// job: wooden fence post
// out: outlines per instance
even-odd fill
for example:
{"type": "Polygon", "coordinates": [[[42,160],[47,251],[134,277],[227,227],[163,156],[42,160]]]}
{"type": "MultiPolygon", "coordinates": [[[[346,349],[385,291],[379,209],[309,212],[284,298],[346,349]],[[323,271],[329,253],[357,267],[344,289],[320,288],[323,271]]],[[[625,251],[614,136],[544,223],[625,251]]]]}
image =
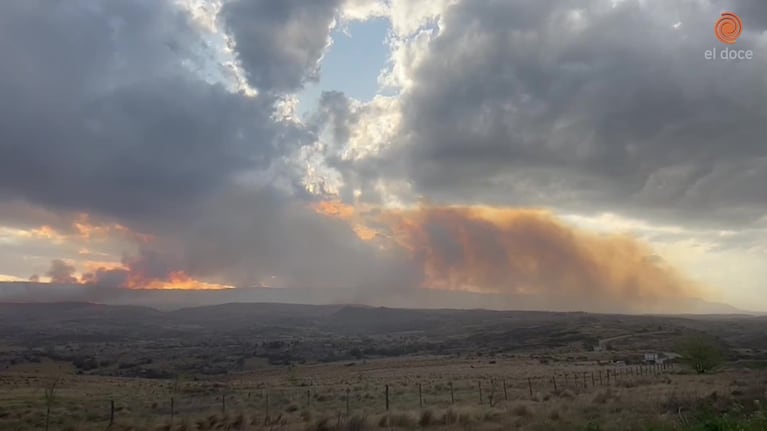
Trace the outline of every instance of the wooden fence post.
{"type": "Polygon", "coordinates": [[[533,390],[532,381],[530,377],[528,377],[529,392],[531,399],[533,396],[533,390]]]}
{"type": "Polygon", "coordinates": [[[346,390],[346,415],[349,416],[350,414],[350,388],[347,387],[346,390]]]}
{"type": "Polygon", "coordinates": [[[222,413],[225,414],[226,412],[226,394],[224,393],[222,393],[222,398],[221,396],[222,404],[222,413]]]}
{"type": "Polygon", "coordinates": [[[114,404],[114,400],[110,400],[110,409],[109,424],[111,427],[114,423],[114,415],[115,409],[114,404]]]}
{"type": "Polygon", "coordinates": [[[479,399],[480,405],[483,404],[482,388],[482,384],[480,380],[478,383],[479,393],[479,399]]]}
{"type": "Polygon", "coordinates": [[[174,421],[175,411],[174,399],[172,396],[170,399],[170,419],[171,425],[172,425],[174,421]]]}
{"type": "Polygon", "coordinates": [[[595,379],[595,377],[593,371],[591,371],[591,377],[592,383],[592,387],[596,386],[595,379]]]}
{"type": "Polygon", "coordinates": [[[422,388],[422,383],[418,383],[419,404],[419,408],[423,409],[423,405],[422,388]]]}
{"type": "Polygon", "coordinates": [[[568,377],[567,373],[564,373],[565,387],[566,389],[568,385],[568,377]]]}
{"type": "Polygon", "coordinates": [[[385,386],[385,404],[386,410],[388,413],[389,409],[389,386],[387,383],[385,386]]]}
{"type": "Polygon", "coordinates": [[[603,386],[603,383],[602,370],[599,370],[599,378],[600,386],[603,386]]]}
{"type": "Polygon", "coordinates": [[[606,370],[606,378],[607,384],[609,387],[610,383],[610,370],[608,370],[610,369],[606,370]]]}
{"type": "Polygon", "coordinates": [[[507,388],[506,379],[503,379],[503,384],[504,400],[507,401],[508,401],[508,397],[507,388]]]}
{"type": "Polygon", "coordinates": [[[270,395],[268,390],[264,392],[265,404],[265,422],[269,423],[270,419],[270,395]]]}
{"type": "Polygon", "coordinates": [[[307,389],[306,393],[307,409],[311,408],[311,390],[309,389],[307,389]]]}
{"type": "Polygon", "coordinates": [[[451,399],[451,405],[456,403],[455,402],[454,392],[453,381],[449,382],[450,391],[451,399]]]}
{"type": "Polygon", "coordinates": [[[556,375],[552,376],[552,381],[555,393],[559,391],[558,390],[556,380],[556,375]]]}

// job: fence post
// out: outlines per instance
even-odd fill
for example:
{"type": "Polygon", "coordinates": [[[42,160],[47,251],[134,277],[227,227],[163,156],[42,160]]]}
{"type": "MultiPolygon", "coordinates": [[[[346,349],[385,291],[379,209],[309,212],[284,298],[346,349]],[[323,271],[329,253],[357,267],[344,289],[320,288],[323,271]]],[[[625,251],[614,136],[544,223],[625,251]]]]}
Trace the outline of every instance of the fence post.
{"type": "Polygon", "coordinates": [[[596,386],[595,379],[595,377],[593,371],[591,371],[591,377],[592,383],[592,387],[596,386]]]}
{"type": "Polygon", "coordinates": [[[265,402],[265,422],[269,423],[270,419],[270,395],[268,390],[264,392],[265,402]]]}
{"type": "Polygon", "coordinates": [[[311,408],[311,391],[312,390],[308,389],[306,391],[306,397],[307,409],[311,408]]]}
{"type": "Polygon", "coordinates": [[[455,402],[454,392],[453,381],[449,382],[449,385],[451,397],[451,405],[456,403],[455,402]]]}
{"type": "Polygon", "coordinates": [[[599,370],[599,378],[600,386],[603,386],[603,383],[602,370],[599,370]]]}
{"type": "Polygon", "coordinates": [[[419,404],[419,408],[423,408],[422,388],[422,383],[418,383],[419,404]]]}
{"type": "Polygon", "coordinates": [[[584,388],[585,390],[587,387],[587,372],[584,372],[583,376],[583,380],[584,388]]]}
{"type": "Polygon", "coordinates": [[[555,393],[559,391],[558,390],[556,380],[556,375],[552,376],[552,381],[555,393]]]}
{"type": "Polygon", "coordinates": [[[480,381],[478,382],[479,394],[479,398],[480,406],[483,402],[482,389],[482,382],[480,381]]]}
{"type": "Polygon", "coordinates": [[[508,395],[507,390],[506,379],[503,379],[503,384],[504,400],[507,401],[508,401],[508,395]]]}
{"type": "Polygon", "coordinates": [[[564,373],[565,387],[565,389],[568,385],[568,378],[567,373],[564,373]]]}
{"type": "MultiPolygon", "coordinates": [[[[385,386],[385,404],[386,410],[388,413],[389,409],[389,386],[387,383],[385,386]]],[[[452,389],[452,385],[451,383],[451,387],[452,389]]]]}
{"type": "Polygon", "coordinates": [[[174,407],[175,407],[174,403],[174,399],[172,396],[170,399],[170,418],[171,426],[173,423],[175,414],[175,410],[174,407]]]}
{"type": "Polygon", "coordinates": [[[115,412],[114,404],[114,400],[110,400],[110,409],[109,424],[111,427],[114,423],[114,410],[115,412]]]}
{"type": "Polygon", "coordinates": [[[222,402],[222,413],[225,414],[226,412],[226,394],[224,393],[222,393],[222,398],[221,396],[222,402]]]}
{"type": "Polygon", "coordinates": [[[532,381],[530,377],[528,377],[529,392],[531,399],[533,396],[533,392],[532,381]]]}
{"type": "Polygon", "coordinates": [[[610,369],[606,370],[606,378],[607,384],[609,387],[610,383],[610,370],[608,370],[610,369]]]}
{"type": "Polygon", "coordinates": [[[349,416],[350,414],[350,388],[347,387],[346,390],[346,415],[349,416]]]}

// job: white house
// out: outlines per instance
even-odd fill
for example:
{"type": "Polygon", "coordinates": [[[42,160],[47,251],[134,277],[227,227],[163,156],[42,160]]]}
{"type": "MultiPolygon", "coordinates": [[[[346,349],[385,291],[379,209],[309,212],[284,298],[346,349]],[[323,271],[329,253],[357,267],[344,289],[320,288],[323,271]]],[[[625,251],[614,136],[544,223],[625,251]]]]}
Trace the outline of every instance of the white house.
{"type": "Polygon", "coordinates": [[[647,363],[657,364],[661,364],[665,362],[666,358],[666,356],[662,354],[656,353],[645,353],[644,356],[644,361],[647,363]]]}

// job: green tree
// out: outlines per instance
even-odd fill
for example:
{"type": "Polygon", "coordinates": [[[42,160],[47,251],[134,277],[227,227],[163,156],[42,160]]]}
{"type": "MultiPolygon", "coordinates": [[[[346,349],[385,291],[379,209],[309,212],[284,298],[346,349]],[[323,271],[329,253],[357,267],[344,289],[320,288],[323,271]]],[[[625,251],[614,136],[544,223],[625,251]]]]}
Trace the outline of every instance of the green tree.
{"type": "Polygon", "coordinates": [[[702,337],[694,337],[686,340],[679,346],[679,352],[682,356],[682,360],[692,367],[698,374],[703,374],[711,371],[724,362],[722,351],[715,341],[702,337]]]}

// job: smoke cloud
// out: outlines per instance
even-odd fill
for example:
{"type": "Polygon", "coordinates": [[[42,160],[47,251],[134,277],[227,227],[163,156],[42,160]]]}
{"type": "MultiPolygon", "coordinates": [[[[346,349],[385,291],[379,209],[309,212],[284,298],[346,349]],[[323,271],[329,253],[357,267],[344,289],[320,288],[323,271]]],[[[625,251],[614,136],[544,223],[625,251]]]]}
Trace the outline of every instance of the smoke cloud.
{"type": "Polygon", "coordinates": [[[46,274],[50,279],[52,283],[67,284],[76,284],[78,281],[74,274],[76,270],[76,267],[60,259],[56,259],[51,262],[51,266],[46,274]]]}
{"type": "Polygon", "coordinates": [[[99,268],[82,276],[81,280],[82,284],[111,288],[170,290],[214,290],[230,288],[231,286],[203,282],[195,279],[179,268],[180,264],[159,253],[149,251],[144,249],[138,256],[123,258],[122,267],[99,268]]]}
{"type": "Polygon", "coordinates": [[[625,234],[598,234],[582,230],[566,224],[549,212],[541,210],[477,207],[444,207],[422,206],[413,210],[386,210],[375,216],[390,245],[403,248],[423,270],[423,288],[496,294],[511,298],[533,300],[553,309],[573,307],[590,310],[639,309],[647,310],[673,299],[700,297],[701,289],[657,256],[651,247],[640,240],[625,234]]]}

